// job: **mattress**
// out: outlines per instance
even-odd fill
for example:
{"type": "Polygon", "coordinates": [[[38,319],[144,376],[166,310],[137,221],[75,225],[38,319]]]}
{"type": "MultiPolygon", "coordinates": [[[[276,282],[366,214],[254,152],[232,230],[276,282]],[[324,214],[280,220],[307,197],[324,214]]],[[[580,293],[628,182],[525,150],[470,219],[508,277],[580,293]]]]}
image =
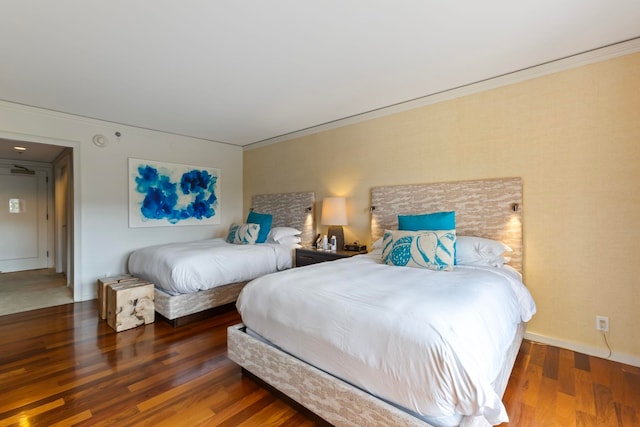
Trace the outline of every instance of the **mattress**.
{"type": "Polygon", "coordinates": [[[269,243],[250,245],[241,245],[229,244],[222,238],[206,240],[166,244],[147,247],[135,251],[129,256],[128,267],[130,273],[153,283],[159,288],[171,295],[192,293],[232,283],[247,281],[266,274],[290,268],[292,264],[293,246],[269,243]]]}
{"type": "Polygon", "coordinates": [[[378,256],[362,255],[346,259],[304,267],[261,277],[249,283],[240,294],[237,305],[244,324],[262,337],[290,354],[405,410],[434,425],[456,425],[462,415],[483,415],[492,425],[508,420],[504,406],[492,385],[505,362],[505,355],[516,335],[519,323],[528,321],[535,312],[535,305],[526,287],[511,270],[477,266],[456,266],[453,272],[439,272],[415,268],[387,266],[381,263],[378,256]]]}

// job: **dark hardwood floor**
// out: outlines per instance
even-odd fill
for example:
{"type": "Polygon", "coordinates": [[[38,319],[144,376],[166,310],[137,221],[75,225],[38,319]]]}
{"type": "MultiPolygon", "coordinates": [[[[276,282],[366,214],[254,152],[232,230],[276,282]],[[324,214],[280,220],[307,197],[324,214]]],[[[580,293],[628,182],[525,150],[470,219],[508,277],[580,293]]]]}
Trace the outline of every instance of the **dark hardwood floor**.
{"type": "MultiPolygon", "coordinates": [[[[105,322],[98,319],[96,300],[0,316],[0,426],[108,425],[189,426],[316,426],[314,418],[300,411],[241,374],[241,369],[226,357],[226,327],[239,322],[238,313],[231,311],[175,329],[161,321],[116,334],[105,322]]],[[[511,418],[510,426],[640,426],[640,369],[547,346],[524,341],[504,401],[511,418]]]]}
{"type": "Polygon", "coordinates": [[[572,351],[525,340],[520,350],[503,400],[511,421],[501,426],[612,426],[631,427],[640,426],[640,368],[578,353],[572,351]]]}

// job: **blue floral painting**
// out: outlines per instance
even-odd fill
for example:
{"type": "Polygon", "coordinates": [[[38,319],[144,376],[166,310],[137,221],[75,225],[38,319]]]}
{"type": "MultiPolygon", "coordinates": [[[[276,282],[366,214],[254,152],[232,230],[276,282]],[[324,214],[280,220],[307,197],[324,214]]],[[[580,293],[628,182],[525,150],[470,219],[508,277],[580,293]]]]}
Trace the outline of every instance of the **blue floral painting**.
{"type": "Polygon", "coordinates": [[[219,204],[219,170],[214,168],[207,168],[129,158],[130,199],[129,216],[129,227],[140,227],[174,225],[203,225],[220,223],[219,204]]]}

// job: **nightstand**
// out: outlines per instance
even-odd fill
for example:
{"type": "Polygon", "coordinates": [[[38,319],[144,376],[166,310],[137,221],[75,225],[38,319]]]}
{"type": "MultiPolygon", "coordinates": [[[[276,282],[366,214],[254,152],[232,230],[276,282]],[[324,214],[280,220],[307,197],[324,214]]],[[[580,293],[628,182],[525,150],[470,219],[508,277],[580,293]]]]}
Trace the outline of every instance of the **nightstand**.
{"type": "Polygon", "coordinates": [[[295,251],[295,267],[299,267],[329,261],[345,258],[360,254],[366,254],[367,250],[361,251],[347,251],[341,250],[334,252],[330,252],[314,249],[316,248],[297,248],[295,251]]]}

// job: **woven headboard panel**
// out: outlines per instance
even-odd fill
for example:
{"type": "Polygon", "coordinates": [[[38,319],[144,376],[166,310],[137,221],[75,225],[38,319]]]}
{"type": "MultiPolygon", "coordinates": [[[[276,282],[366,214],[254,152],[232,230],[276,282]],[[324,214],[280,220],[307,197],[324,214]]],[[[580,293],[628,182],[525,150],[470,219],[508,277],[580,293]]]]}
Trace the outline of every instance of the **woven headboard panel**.
{"type": "Polygon", "coordinates": [[[471,235],[500,241],[512,248],[510,265],[522,273],[523,269],[523,237],[521,212],[513,213],[512,204],[517,203],[522,207],[522,178],[517,178],[494,179],[394,186],[377,187],[371,188],[371,204],[372,208],[371,229],[373,242],[381,237],[386,229],[398,229],[397,214],[417,214],[442,211],[456,211],[456,235],[471,235]]]}
{"type": "Polygon", "coordinates": [[[302,245],[311,245],[315,238],[315,192],[295,192],[293,193],[265,194],[252,196],[252,209],[256,212],[272,214],[273,218],[272,227],[292,227],[301,230],[302,245]]]}

